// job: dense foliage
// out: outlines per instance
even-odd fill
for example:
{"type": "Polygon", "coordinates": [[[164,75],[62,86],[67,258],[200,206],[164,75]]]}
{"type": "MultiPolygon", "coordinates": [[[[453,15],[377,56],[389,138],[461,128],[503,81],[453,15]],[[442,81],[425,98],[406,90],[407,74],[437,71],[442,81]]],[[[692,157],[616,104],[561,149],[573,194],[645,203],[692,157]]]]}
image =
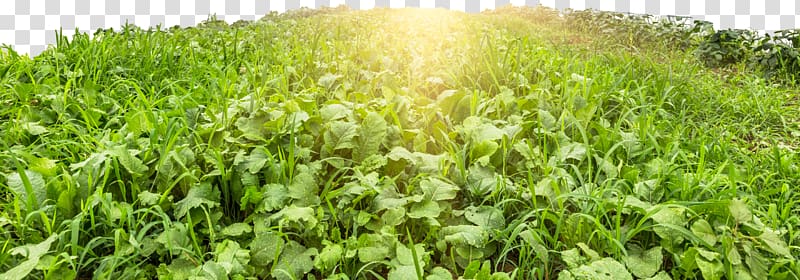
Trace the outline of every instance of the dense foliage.
{"type": "MultiPolygon", "coordinates": [[[[415,9],[355,11],[343,9],[301,10],[230,25],[213,19],[196,27],[142,30],[133,26],[58,39],[58,44],[32,59],[6,48],[0,58],[0,261],[1,279],[53,279],[86,278],[109,279],[498,279],[796,279],[800,278],[800,197],[798,88],[770,83],[758,72],[743,71],[727,74],[709,70],[696,52],[702,39],[717,33],[685,24],[665,23],[654,25],[603,14],[615,21],[598,27],[578,13],[564,16],[542,7],[501,9],[476,15],[440,10],[415,9]]],[[[776,44],[762,50],[787,56],[786,46],[776,44]]]]}

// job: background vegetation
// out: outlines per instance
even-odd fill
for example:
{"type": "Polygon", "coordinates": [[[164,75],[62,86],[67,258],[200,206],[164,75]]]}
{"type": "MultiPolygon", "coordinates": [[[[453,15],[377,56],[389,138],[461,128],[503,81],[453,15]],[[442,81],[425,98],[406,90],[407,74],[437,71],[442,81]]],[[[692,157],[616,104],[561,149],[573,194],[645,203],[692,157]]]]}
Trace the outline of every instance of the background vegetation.
{"type": "Polygon", "coordinates": [[[32,60],[6,47],[0,61],[0,269],[2,279],[153,279],[607,279],[800,279],[800,189],[798,146],[797,34],[788,31],[762,39],[740,31],[715,31],[703,22],[653,21],[645,17],[588,11],[560,14],[542,7],[501,9],[476,15],[440,10],[419,9],[350,11],[344,8],[294,11],[230,25],[213,19],[196,27],[143,30],[133,26],[65,39],[32,60]]]}

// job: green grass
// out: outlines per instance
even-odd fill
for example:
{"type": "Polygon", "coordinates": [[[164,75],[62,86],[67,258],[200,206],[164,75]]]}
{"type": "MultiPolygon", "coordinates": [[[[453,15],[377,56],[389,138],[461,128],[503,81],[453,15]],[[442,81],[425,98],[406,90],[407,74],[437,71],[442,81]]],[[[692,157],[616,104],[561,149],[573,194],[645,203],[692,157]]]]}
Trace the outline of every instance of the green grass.
{"type": "Polygon", "coordinates": [[[0,279],[153,279],[666,279],[800,279],[800,206],[798,140],[800,129],[797,88],[767,82],[757,73],[736,69],[707,69],[690,51],[653,36],[638,38],[626,33],[600,35],[601,30],[585,29],[545,8],[525,8],[472,15],[441,10],[303,10],[230,25],[212,19],[196,27],[142,30],[132,26],[57,40],[58,44],[32,59],[6,48],[0,60],[0,235],[0,279]]]}

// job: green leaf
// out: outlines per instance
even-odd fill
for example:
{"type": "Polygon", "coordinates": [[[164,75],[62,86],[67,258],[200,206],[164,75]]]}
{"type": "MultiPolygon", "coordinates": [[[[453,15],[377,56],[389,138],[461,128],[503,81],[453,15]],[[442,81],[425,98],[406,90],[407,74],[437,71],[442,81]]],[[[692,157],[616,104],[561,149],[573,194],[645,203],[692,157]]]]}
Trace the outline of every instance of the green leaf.
{"type": "Polygon", "coordinates": [[[358,257],[361,262],[366,263],[378,261],[381,261],[389,257],[390,251],[389,247],[384,241],[383,237],[377,234],[369,234],[361,234],[358,238],[358,257]]]}
{"type": "Polygon", "coordinates": [[[28,198],[32,197],[35,204],[31,206],[35,209],[40,209],[46,198],[46,184],[42,175],[36,171],[28,170],[24,170],[25,174],[30,184],[30,190],[28,190],[19,172],[16,172],[6,176],[7,184],[10,190],[24,203],[28,204],[28,198]]]}
{"type": "Polygon", "coordinates": [[[318,269],[324,271],[334,268],[335,265],[341,261],[344,256],[344,249],[342,245],[338,244],[334,244],[327,240],[323,240],[322,243],[326,245],[315,259],[314,262],[314,266],[318,269]]]}
{"type": "MultiPolygon", "coordinates": [[[[661,207],[658,211],[651,216],[656,225],[670,225],[683,228],[686,223],[686,219],[684,215],[685,208],[669,207],[654,206],[649,211],[655,210],[653,208],[661,207]]],[[[656,226],[653,231],[660,237],[668,241],[675,243],[683,240],[683,236],[676,230],[672,228],[661,226],[656,226]]]]}
{"type": "Polygon", "coordinates": [[[388,273],[388,280],[418,280],[416,273],[416,268],[412,265],[405,265],[396,267],[388,273]]]}
{"type": "Polygon", "coordinates": [[[244,273],[246,265],[250,262],[250,254],[249,250],[241,249],[238,243],[227,239],[217,245],[215,249],[216,263],[223,267],[227,275],[228,274],[233,274],[244,273]]]}
{"type": "Polygon", "coordinates": [[[284,185],[278,184],[268,184],[263,187],[265,188],[263,198],[259,210],[268,212],[279,209],[284,208],[289,198],[288,193],[288,189],[284,185]]]}
{"type": "Polygon", "coordinates": [[[752,214],[749,209],[747,205],[744,201],[737,199],[730,200],[729,209],[732,217],[736,223],[741,223],[748,222],[752,221],[752,214]]]}
{"type": "Polygon", "coordinates": [[[368,157],[378,153],[381,145],[383,142],[387,133],[387,126],[386,122],[382,116],[374,112],[369,112],[358,129],[358,136],[357,143],[358,149],[353,150],[353,159],[359,162],[361,162],[368,157]]]}
{"type": "Polygon", "coordinates": [[[203,182],[189,189],[189,191],[185,198],[175,204],[175,217],[179,219],[185,216],[191,209],[203,206],[204,205],[210,209],[219,205],[218,201],[221,193],[217,190],[212,188],[211,184],[207,182],[203,182]]]}
{"type": "Polygon", "coordinates": [[[650,277],[660,270],[663,261],[662,248],[659,246],[646,250],[634,245],[627,251],[628,255],[624,257],[624,261],[629,271],[635,276],[641,278],[645,278],[650,277]]]}
{"type": "Polygon", "coordinates": [[[40,258],[46,254],[50,249],[51,244],[58,239],[58,235],[54,234],[38,244],[29,244],[13,248],[8,253],[12,255],[18,255],[25,256],[27,259],[16,266],[3,273],[0,273],[0,279],[17,280],[25,279],[36,266],[39,262],[40,258]]]}
{"type": "Polygon", "coordinates": [[[664,271],[659,271],[655,276],[648,278],[644,278],[641,280],[672,280],[672,278],[664,271]]]}
{"type": "Polygon", "coordinates": [[[569,144],[561,146],[558,153],[560,161],[565,161],[568,159],[573,159],[579,161],[583,160],[586,156],[587,150],[586,146],[582,143],[574,142],[569,143],[569,144]]]}
{"type": "Polygon", "coordinates": [[[499,144],[493,141],[483,141],[475,143],[470,151],[470,156],[473,161],[483,166],[488,166],[490,162],[491,156],[499,149],[499,144]]]}
{"type": "Polygon", "coordinates": [[[324,122],[328,122],[344,118],[352,111],[342,104],[335,103],[333,104],[328,104],[323,106],[319,111],[320,115],[324,122]]]}
{"type": "Polygon", "coordinates": [[[553,115],[549,112],[545,110],[540,109],[538,112],[538,119],[542,127],[543,128],[547,131],[553,131],[557,129],[556,124],[557,126],[557,121],[553,115]]]}
{"type": "Polygon", "coordinates": [[[28,122],[24,124],[23,125],[23,129],[30,134],[34,136],[37,136],[48,132],[47,127],[46,129],[43,125],[42,127],[38,122],[28,122]]]}
{"type": "Polygon", "coordinates": [[[57,160],[52,160],[48,158],[43,158],[35,157],[28,160],[29,166],[30,169],[41,174],[45,176],[55,176],[57,171],[57,160]]]}
{"type": "Polygon", "coordinates": [[[327,73],[324,74],[324,75],[319,78],[317,83],[324,88],[329,89],[333,86],[337,79],[341,78],[342,76],[337,74],[327,73]]]}
{"type": "Polygon", "coordinates": [[[315,215],[314,209],[310,207],[298,207],[294,205],[290,205],[269,217],[272,221],[277,221],[281,224],[284,224],[288,222],[292,222],[296,223],[299,227],[298,228],[307,230],[313,228],[317,225],[318,221],[315,215]]]}
{"type": "Polygon", "coordinates": [[[314,206],[319,204],[320,200],[318,195],[319,191],[319,187],[312,172],[309,168],[304,165],[299,165],[296,170],[296,173],[291,183],[288,188],[288,197],[294,200],[294,205],[301,206],[314,206]]]}
{"type": "Polygon", "coordinates": [[[768,228],[766,228],[762,234],[757,237],[766,244],[768,249],[774,254],[788,258],[792,258],[791,252],[786,244],[782,238],[774,231],[768,228]]]}
{"type": "Polygon", "coordinates": [[[277,263],[272,272],[272,276],[280,280],[301,279],[305,279],[304,275],[311,271],[313,264],[312,257],[317,255],[316,249],[312,248],[308,249],[299,243],[290,240],[286,245],[277,263]]]}
{"type": "Polygon", "coordinates": [[[324,142],[323,149],[330,154],[339,149],[349,149],[354,148],[356,144],[353,139],[357,134],[358,126],[352,122],[338,121],[331,122],[328,130],[324,134],[324,142]]]}
{"type": "Polygon", "coordinates": [[[613,259],[609,258],[603,258],[603,259],[579,266],[579,267],[561,271],[558,276],[558,279],[595,280],[632,280],[633,278],[631,274],[626,270],[625,266],[613,259]]]}
{"type": "MultiPolygon", "coordinates": [[[[399,265],[404,266],[414,266],[414,255],[411,249],[404,245],[398,245],[396,248],[396,260],[399,265]]],[[[429,252],[426,251],[423,244],[415,244],[414,247],[416,254],[417,261],[421,267],[425,267],[426,263],[425,260],[429,252]]],[[[412,273],[416,275],[416,272],[412,273]]]]}
{"type": "Polygon", "coordinates": [[[410,208],[409,212],[407,213],[408,217],[417,219],[422,218],[434,218],[438,217],[442,210],[436,201],[429,200],[425,200],[418,203],[413,203],[410,208]]]}
{"type": "Polygon", "coordinates": [[[252,232],[252,228],[249,224],[245,223],[235,223],[226,227],[221,230],[221,234],[222,234],[226,236],[233,236],[233,237],[242,235],[243,234],[252,232]]]}
{"type": "Polygon", "coordinates": [[[709,260],[702,258],[695,258],[698,268],[699,268],[704,279],[709,280],[716,280],[721,279],[724,274],[724,267],[720,260],[709,260]]]}
{"type": "Polygon", "coordinates": [[[479,226],[465,225],[458,225],[456,226],[448,226],[441,229],[441,234],[443,234],[445,239],[449,243],[459,245],[467,245],[479,248],[483,248],[489,240],[489,233],[479,226]]]}
{"type": "Polygon", "coordinates": [[[123,145],[113,147],[109,152],[130,174],[137,175],[141,175],[148,171],[148,167],[143,164],[141,160],[134,156],[138,151],[128,149],[123,145]]]}
{"type": "Polygon", "coordinates": [[[717,237],[711,226],[707,221],[703,219],[699,219],[693,223],[691,227],[691,231],[701,239],[713,246],[717,243],[717,237]]]}
{"type": "Polygon", "coordinates": [[[430,272],[430,274],[424,279],[427,280],[450,280],[454,279],[452,274],[447,269],[440,267],[434,267],[430,272]]]}
{"type": "Polygon", "coordinates": [[[465,218],[469,221],[479,226],[485,227],[490,229],[501,230],[505,227],[505,220],[502,211],[494,207],[490,206],[481,206],[477,207],[472,206],[465,208],[465,218]]]}
{"type": "Polygon", "coordinates": [[[270,265],[281,252],[284,245],[284,240],[276,233],[272,232],[257,233],[256,236],[249,245],[250,253],[250,263],[257,267],[266,267],[270,265]]]}
{"type": "Polygon", "coordinates": [[[143,206],[150,206],[158,204],[158,202],[161,196],[159,194],[148,192],[150,191],[141,191],[137,196],[139,200],[139,203],[143,206]]]}
{"type": "Polygon", "coordinates": [[[421,181],[420,186],[426,198],[436,201],[445,200],[450,200],[455,198],[460,188],[452,184],[436,178],[430,178],[421,181]]]}

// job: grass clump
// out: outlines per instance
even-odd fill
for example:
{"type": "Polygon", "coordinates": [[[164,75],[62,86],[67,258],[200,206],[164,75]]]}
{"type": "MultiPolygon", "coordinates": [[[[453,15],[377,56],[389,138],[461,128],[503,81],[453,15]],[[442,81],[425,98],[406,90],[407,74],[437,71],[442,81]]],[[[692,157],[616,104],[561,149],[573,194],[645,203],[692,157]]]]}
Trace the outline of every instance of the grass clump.
{"type": "MultiPolygon", "coordinates": [[[[653,36],[638,40],[593,35],[592,27],[542,8],[505,8],[477,15],[440,10],[415,9],[354,11],[344,9],[306,10],[229,25],[213,19],[196,27],[144,30],[132,26],[58,40],[58,44],[31,60],[8,49],[0,56],[0,140],[0,264],[1,278],[238,279],[718,279],[798,279],[800,249],[797,138],[799,132],[796,87],[767,83],[760,74],[744,71],[722,73],[705,68],[689,43],[678,48],[653,36]]],[[[620,22],[614,27],[640,30],[641,24],[620,22]]]]}

